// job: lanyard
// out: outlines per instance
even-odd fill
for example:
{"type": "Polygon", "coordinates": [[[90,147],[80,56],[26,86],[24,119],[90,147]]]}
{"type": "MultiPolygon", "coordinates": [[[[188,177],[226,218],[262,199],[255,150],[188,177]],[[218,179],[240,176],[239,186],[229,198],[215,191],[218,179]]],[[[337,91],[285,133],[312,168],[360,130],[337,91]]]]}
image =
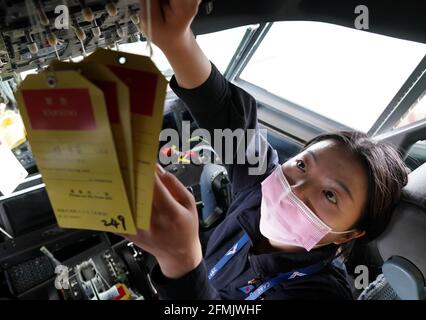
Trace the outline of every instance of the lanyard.
{"type": "MultiPolygon", "coordinates": [[[[325,266],[325,262],[319,262],[319,263],[297,270],[289,271],[291,272],[282,273],[275,277],[267,281],[261,285],[244,300],[255,300],[265,293],[267,291],[277,285],[281,283],[298,277],[302,277],[316,273],[322,270],[325,266]]],[[[225,254],[214,266],[210,271],[208,275],[208,279],[211,280],[243,247],[248,244],[249,239],[248,235],[245,233],[225,254]]]]}
{"type": "Polygon", "coordinates": [[[219,271],[233,258],[238,251],[239,251],[248,243],[249,239],[248,235],[245,233],[226,253],[215,265],[210,271],[208,277],[210,281],[217,273],[219,271]]]}
{"type": "Polygon", "coordinates": [[[298,270],[294,270],[286,273],[282,273],[275,277],[267,281],[261,285],[244,300],[255,300],[267,291],[277,285],[284,282],[298,277],[302,277],[316,273],[322,270],[325,266],[325,262],[321,262],[298,270]]]}

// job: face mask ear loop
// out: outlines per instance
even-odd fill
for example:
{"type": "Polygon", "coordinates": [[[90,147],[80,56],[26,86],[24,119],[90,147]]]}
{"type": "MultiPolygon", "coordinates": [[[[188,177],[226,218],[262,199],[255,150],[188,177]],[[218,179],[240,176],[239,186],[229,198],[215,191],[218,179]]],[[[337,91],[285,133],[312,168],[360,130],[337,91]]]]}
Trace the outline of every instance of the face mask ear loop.
{"type": "Polygon", "coordinates": [[[345,234],[349,233],[354,232],[357,230],[355,229],[349,229],[351,230],[343,231],[330,231],[330,233],[335,234],[345,234]]]}
{"type": "Polygon", "coordinates": [[[282,183],[285,190],[291,192],[291,188],[289,183],[283,172],[281,165],[278,165],[277,169],[274,170],[279,170],[279,174],[278,172],[280,182],[282,183]]]}
{"type": "MultiPolygon", "coordinates": [[[[351,230],[339,232],[335,231],[330,231],[329,234],[344,234],[356,231],[356,229],[351,229],[351,230]]],[[[328,242],[330,243],[321,244],[314,247],[315,248],[319,248],[335,243],[333,242],[328,242]]],[[[349,241],[353,241],[356,239],[352,239],[349,241]]],[[[339,249],[338,252],[340,249],[339,247],[339,249]]],[[[337,251],[336,254],[337,256],[337,251]]]]}

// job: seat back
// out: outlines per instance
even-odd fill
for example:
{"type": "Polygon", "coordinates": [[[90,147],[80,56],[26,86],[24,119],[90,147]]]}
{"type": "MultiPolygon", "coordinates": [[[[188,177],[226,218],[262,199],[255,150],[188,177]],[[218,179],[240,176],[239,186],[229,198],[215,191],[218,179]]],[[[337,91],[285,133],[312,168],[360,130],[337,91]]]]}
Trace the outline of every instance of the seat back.
{"type": "Polygon", "coordinates": [[[384,262],[382,269],[383,273],[366,289],[362,292],[358,299],[425,299],[424,291],[426,270],[426,163],[409,174],[408,184],[403,190],[401,201],[395,209],[393,216],[389,225],[384,233],[377,239],[376,243],[378,251],[384,262]]]}
{"type": "Polygon", "coordinates": [[[412,262],[422,273],[424,277],[426,274],[426,164],[424,164],[409,174],[408,184],[403,191],[400,203],[396,208],[389,226],[386,230],[377,240],[377,246],[380,254],[384,262],[393,256],[400,256],[412,262]]]}

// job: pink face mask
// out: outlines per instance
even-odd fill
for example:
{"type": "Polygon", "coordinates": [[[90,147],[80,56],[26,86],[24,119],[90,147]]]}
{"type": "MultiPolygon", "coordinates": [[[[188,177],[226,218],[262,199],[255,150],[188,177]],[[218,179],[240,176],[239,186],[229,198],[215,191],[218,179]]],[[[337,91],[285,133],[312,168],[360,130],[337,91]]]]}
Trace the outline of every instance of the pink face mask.
{"type": "Polygon", "coordinates": [[[262,198],[261,207],[260,230],[263,236],[280,244],[302,247],[309,251],[313,248],[329,233],[338,234],[345,234],[353,231],[335,232],[312,212],[292,191],[289,183],[283,173],[281,166],[278,166],[262,183],[262,198]]]}

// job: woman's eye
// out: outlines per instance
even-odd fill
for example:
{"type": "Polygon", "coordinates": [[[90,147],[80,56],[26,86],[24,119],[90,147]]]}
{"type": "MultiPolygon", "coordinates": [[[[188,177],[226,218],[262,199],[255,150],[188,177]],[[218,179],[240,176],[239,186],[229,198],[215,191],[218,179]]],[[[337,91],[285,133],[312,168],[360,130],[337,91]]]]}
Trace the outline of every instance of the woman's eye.
{"type": "Polygon", "coordinates": [[[337,200],[336,196],[333,192],[329,191],[324,191],[324,194],[328,201],[329,201],[334,204],[337,204],[337,200]]]}
{"type": "Polygon", "coordinates": [[[304,161],[302,160],[297,160],[296,162],[296,166],[303,171],[305,171],[306,167],[306,165],[304,161]]]}

